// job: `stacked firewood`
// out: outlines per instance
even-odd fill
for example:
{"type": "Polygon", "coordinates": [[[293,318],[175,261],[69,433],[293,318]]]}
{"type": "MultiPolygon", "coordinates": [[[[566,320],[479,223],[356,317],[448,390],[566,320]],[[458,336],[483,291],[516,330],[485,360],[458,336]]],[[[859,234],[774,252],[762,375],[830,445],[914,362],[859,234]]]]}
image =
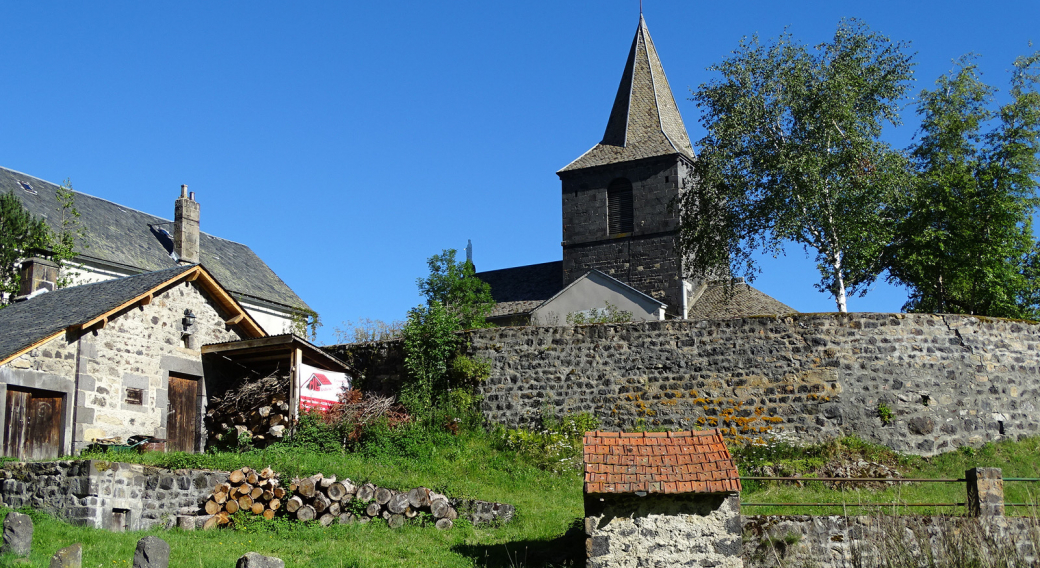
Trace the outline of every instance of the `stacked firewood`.
{"type": "Polygon", "coordinates": [[[435,521],[436,527],[443,530],[450,529],[458,515],[445,496],[421,487],[399,492],[369,484],[357,486],[348,479],[340,481],[334,476],[328,477],[318,474],[310,477],[293,480],[289,487],[293,494],[286,503],[285,510],[291,516],[303,521],[318,520],[324,527],[336,522],[343,524],[355,522],[368,522],[376,518],[383,518],[391,528],[398,528],[422,513],[428,513],[435,521]]]}
{"type": "Polygon", "coordinates": [[[247,441],[253,446],[262,448],[283,438],[290,423],[289,376],[271,375],[259,380],[244,380],[221,396],[210,398],[205,419],[209,437],[208,445],[234,445],[241,441],[247,441]]]}
{"type": "Polygon", "coordinates": [[[205,522],[204,529],[230,524],[231,516],[239,511],[260,515],[269,520],[274,518],[277,511],[281,508],[288,493],[286,489],[280,486],[279,480],[275,472],[269,468],[265,468],[259,472],[246,467],[230,472],[228,481],[216,486],[211,496],[204,505],[205,512],[212,517],[205,522]]]}

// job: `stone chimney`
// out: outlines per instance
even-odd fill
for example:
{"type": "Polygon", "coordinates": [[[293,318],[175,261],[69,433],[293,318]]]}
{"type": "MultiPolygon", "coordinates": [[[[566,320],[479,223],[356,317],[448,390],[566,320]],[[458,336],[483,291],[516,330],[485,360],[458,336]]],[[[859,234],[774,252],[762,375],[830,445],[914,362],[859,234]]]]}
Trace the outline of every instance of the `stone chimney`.
{"type": "Polygon", "coordinates": [[[174,252],[180,264],[194,264],[199,263],[200,219],[200,205],[194,200],[194,192],[189,193],[186,185],[181,185],[181,196],[175,201],[174,230],[173,232],[174,252]]]}
{"type": "Polygon", "coordinates": [[[33,257],[22,261],[20,272],[20,288],[18,296],[27,296],[41,289],[53,292],[56,288],[59,269],[56,263],[37,257],[33,257]]]}

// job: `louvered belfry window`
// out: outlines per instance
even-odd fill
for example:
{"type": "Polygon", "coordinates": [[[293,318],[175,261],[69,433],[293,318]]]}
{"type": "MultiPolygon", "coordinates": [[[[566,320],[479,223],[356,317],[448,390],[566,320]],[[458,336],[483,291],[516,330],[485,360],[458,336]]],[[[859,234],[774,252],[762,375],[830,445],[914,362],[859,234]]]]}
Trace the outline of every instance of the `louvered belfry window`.
{"type": "Polygon", "coordinates": [[[632,233],[634,227],[633,216],[633,202],[632,185],[630,181],[624,178],[619,178],[611,182],[608,188],[608,234],[632,233]]]}

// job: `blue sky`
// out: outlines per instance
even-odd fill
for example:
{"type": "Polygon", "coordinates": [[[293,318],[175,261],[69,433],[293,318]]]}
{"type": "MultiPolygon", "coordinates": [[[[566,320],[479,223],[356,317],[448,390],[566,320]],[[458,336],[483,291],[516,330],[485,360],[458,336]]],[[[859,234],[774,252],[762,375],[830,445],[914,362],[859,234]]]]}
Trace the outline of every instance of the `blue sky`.
{"type": "MultiPolygon", "coordinates": [[[[425,259],[445,248],[463,249],[472,238],[479,271],[561,259],[560,186],[555,172],[600,140],[637,22],[638,0],[592,2],[220,2],[135,3],[7,2],[1,5],[0,65],[6,72],[0,99],[0,165],[55,182],[70,178],[77,190],[169,218],[181,183],[188,185],[202,205],[202,230],[250,245],[325,321],[319,341],[333,341],[333,327],[356,318],[400,319],[420,301],[414,280],[426,273],[425,259]]],[[[645,0],[644,14],[693,141],[702,136],[697,108],[687,100],[690,88],[713,78],[704,68],[725,57],[744,35],[777,36],[786,26],[806,44],[827,40],[841,17],[857,17],[894,39],[911,40],[917,63],[915,92],[930,85],[964,52],[978,52],[985,80],[1004,89],[1013,57],[1031,52],[1028,41],[1040,39],[1040,2],[689,2],[645,0]]],[[[766,259],[756,286],[801,311],[834,311],[833,300],[812,288],[818,278],[814,264],[795,248],[784,259],[766,259]]],[[[899,311],[906,293],[881,283],[864,298],[849,299],[851,311],[899,311]]],[[[909,144],[917,122],[911,107],[903,114],[907,125],[886,134],[897,147],[909,144]]]]}

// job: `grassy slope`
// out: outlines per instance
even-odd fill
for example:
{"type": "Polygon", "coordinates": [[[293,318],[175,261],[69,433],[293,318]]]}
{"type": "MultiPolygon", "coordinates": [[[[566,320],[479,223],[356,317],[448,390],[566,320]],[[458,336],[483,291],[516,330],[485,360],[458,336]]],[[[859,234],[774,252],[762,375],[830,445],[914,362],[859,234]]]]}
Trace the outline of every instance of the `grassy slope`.
{"type": "MultiPolygon", "coordinates": [[[[244,552],[254,551],[284,559],[287,566],[329,567],[438,566],[509,566],[514,553],[529,559],[527,566],[549,559],[561,563],[559,539],[583,513],[580,473],[552,474],[533,467],[516,456],[494,449],[485,436],[462,435],[445,445],[432,446],[410,459],[392,456],[390,451],[366,455],[285,451],[269,451],[199,456],[146,454],[133,461],[180,467],[206,467],[225,470],[248,465],[258,469],[269,465],[277,471],[296,474],[320,472],[392,488],[426,486],[451,496],[466,497],[514,504],[519,512],[512,522],[500,528],[457,527],[446,532],[411,525],[394,531],[382,524],[306,528],[294,523],[276,523],[276,532],[210,531],[205,532],[153,531],[117,534],[69,525],[42,514],[35,514],[34,551],[27,566],[46,567],[54,551],[73,542],[83,542],[85,568],[129,566],[137,540],[148,534],[156,534],[171,544],[171,567],[231,567],[244,552]]],[[[571,538],[564,552],[581,551],[581,541],[571,538]]],[[[0,566],[11,564],[13,559],[0,556],[0,566]]]]}
{"type": "MultiPolygon", "coordinates": [[[[288,475],[322,472],[399,489],[425,485],[447,494],[510,503],[517,507],[518,517],[505,527],[480,529],[462,526],[446,532],[414,526],[393,530],[379,524],[319,528],[285,522],[263,525],[274,529],[255,532],[227,530],[205,532],[157,531],[117,534],[72,526],[35,512],[34,553],[27,562],[0,556],[0,565],[46,567],[52,552],[75,541],[83,543],[85,568],[130,566],[136,541],[146,534],[157,534],[172,545],[171,567],[230,567],[245,552],[254,551],[283,558],[288,566],[341,567],[428,566],[521,566],[568,565],[567,555],[583,554],[583,536],[563,536],[583,514],[580,473],[551,474],[533,467],[522,457],[495,449],[487,437],[469,434],[405,447],[406,456],[400,456],[400,447],[377,448],[364,454],[323,453],[283,450],[201,456],[151,454],[137,457],[136,461],[178,467],[210,467],[216,469],[270,466],[288,475]]],[[[906,477],[962,477],[966,469],[977,466],[1002,466],[1006,477],[1040,477],[1040,438],[992,445],[973,453],[955,452],[929,459],[900,457],[874,448],[854,445],[831,448],[827,459],[866,459],[898,463],[906,477]]],[[[812,486],[750,484],[741,500],[748,502],[891,500],[944,502],[964,500],[964,484],[913,484],[882,491],[844,492],[812,486]]],[[[745,507],[744,514],[841,514],[841,510],[745,507]]],[[[1040,483],[1007,483],[1007,501],[1034,500],[1040,483]]],[[[935,511],[907,509],[899,512],[930,513],[935,511]]]]}

